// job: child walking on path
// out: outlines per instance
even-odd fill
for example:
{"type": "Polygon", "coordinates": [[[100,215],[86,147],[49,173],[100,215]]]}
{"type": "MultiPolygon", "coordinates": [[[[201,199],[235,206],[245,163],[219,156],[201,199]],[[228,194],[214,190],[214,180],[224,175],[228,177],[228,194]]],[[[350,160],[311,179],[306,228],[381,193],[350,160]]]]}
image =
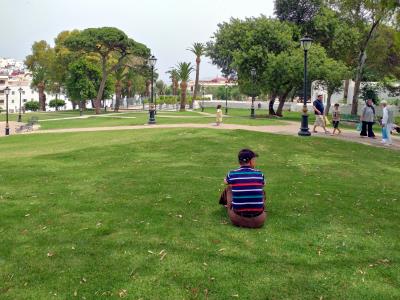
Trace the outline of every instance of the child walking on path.
{"type": "Polygon", "coordinates": [[[338,131],[338,135],[341,134],[341,130],[339,129],[340,117],[339,105],[337,102],[334,106],[332,113],[332,121],[334,129],[332,134],[331,134],[332,136],[335,135],[336,130],[338,131]]]}
{"type": "Polygon", "coordinates": [[[219,105],[217,106],[216,121],[216,125],[219,126],[222,122],[223,115],[222,112],[221,107],[223,106],[219,105]]]}

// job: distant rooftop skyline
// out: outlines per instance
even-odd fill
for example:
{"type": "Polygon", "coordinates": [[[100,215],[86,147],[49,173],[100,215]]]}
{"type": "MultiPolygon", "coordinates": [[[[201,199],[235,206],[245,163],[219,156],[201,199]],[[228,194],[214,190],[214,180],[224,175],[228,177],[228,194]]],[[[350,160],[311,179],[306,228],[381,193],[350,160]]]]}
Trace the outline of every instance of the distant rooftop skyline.
{"type": "MultiPolygon", "coordinates": [[[[110,26],[120,28],[130,37],[139,42],[146,44],[158,59],[156,67],[159,71],[160,78],[168,82],[168,75],[164,73],[181,61],[192,62],[195,66],[195,59],[193,54],[186,50],[194,42],[208,42],[217,28],[217,24],[228,20],[232,17],[238,18],[253,17],[263,14],[267,16],[273,16],[273,0],[253,0],[246,2],[239,0],[206,0],[198,1],[164,0],[142,1],[116,0],[112,1],[100,0],[42,0],[38,1],[30,0],[16,0],[12,1],[0,1],[1,16],[0,21],[2,40],[0,44],[0,57],[11,58],[22,60],[31,53],[31,47],[34,41],[44,40],[53,45],[54,39],[60,31],[96,27],[110,26]]],[[[210,78],[222,75],[220,71],[210,63],[207,58],[203,58],[200,68],[200,78],[210,78]]]]}

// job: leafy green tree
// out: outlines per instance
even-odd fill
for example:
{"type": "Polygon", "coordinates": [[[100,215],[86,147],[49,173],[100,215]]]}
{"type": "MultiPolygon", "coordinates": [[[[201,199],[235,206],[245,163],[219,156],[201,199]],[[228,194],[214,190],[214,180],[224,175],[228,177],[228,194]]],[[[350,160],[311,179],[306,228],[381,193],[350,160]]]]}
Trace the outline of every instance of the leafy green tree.
{"type": "Polygon", "coordinates": [[[35,111],[39,110],[40,106],[40,103],[36,101],[29,101],[24,104],[25,109],[31,111],[35,111]]]}
{"type": "Polygon", "coordinates": [[[167,73],[168,73],[170,77],[171,81],[172,88],[172,92],[173,96],[176,96],[178,94],[179,84],[179,75],[177,69],[173,68],[166,72],[167,73]]]}
{"type": "Polygon", "coordinates": [[[331,4],[333,8],[339,11],[343,19],[359,30],[360,36],[358,47],[357,69],[355,75],[355,83],[351,114],[357,114],[358,102],[358,98],[360,90],[360,86],[367,57],[367,49],[370,43],[374,38],[377,30],[380,25],[394,18],[398,15],[400,7],[399,1],[395,0],[384,0],[380,1],[370,0],[332,0],[331,4]]]}
{"type": "Polygon", "coordinates": [[[193,96],[194,99],[196,99],[200,90],[199,81],[200,64],[201,60],[201,55],[202,57],[205,53],[206,48],[204,44],[202,43],[197,42],[193,43],[192,47],[188,48],[187,50],[191,51],[196,57],[196,71],[195,86],[193,96]]]}
{"type": "Polygon", "coordinates": [[[87,54],[96,54],[100,58],[101,66],[101,81],[97,91],[96,102],[96,114],[100,114],[100,101],[101,101],[108,76],[123,65],[125,59],[129,57],[135,57],[148,58],[150,54],[150,50],[144,45],[137,42],[132,39],[128,38],[124,32],[116,28],[110,27],[103,27],[101,28],[89,28],[68,37],[64,42],[67,48],[74,51],[81,51],[87,54]]]}
{"type": "Polygon", "coordinates": [[[181,82],[180,84],[181,92],[181,96],[180,111],[185,111],[186,105],[187,81],[188,82],[190,78],[190,75],[194,70],[190,63],[184,62],[180,62],[176,67],[178,78],[181,82]]]}
{"type": "Polygon", "coordinates": [[[323,0],[275,0],[275,8],[274,10],[275,14],[280,21],[287,21],[292,22],[297,25],[303,25],[310,23],[318,13],[321,8],[323,4],[323,0]]]}
{"type": "MultiPolygon", "coordinates": [[[[85,100],[82,104],[83,99],[94,99],[96,96],[102,79],[102,75],[100,67],[97,63],[92,61],[85,57],[81,57],[81,58],[74,62],[69,65],[68,69],[68,73],[66,81],[66,88],[67,94],[72,101],[79,102],[84,108],[85,100]]],[[[112,91],[112,82],[110,78],[106,82],[105,87],[103,90],[104,95],[100,99],[107,98],[111,95],[112,91]]]]}
{"type": "Polygon", "coordinates": [[[327,101],[326,108],[323,113],[328,116],[331,104],[331,98],[334,93],[340,92],[343,88],[343,79],[348,77],[350,72],[346,65],[341,61],[337,61],[331,58],[327,58],[324,62],[323,67],[321,71],[321,76],[322,80],[317,81],[317,84],[323,87],[327,92],[327,101]]]}
{"type": "Polygon", "coordinates": [[[32,83],[32,87],[38,90],[40,107],[40,110],[45,111],[46,109],[46,97],[45,92],[47,84],[53,80],[54,74],[54,65],[55,57],[54,50],[47,42],[42,40],[43,41],[35,42],[32,46],[32,54],[28,55],[25,60],[25,64],[32,73],[33,78],[32,83]]]}
{"type": "Polygon", "coordinates": [[[229,23],[220,24],[218,30],[214,35],[214,40],[208,43],[208,54],[214,64],[221,68],[224,75],[228,77],[237,77],[241,93],[249,95],[259,95],[262,91],[264,87],[263,76],[265,70],[269,68],[269,60],[270,54],[277,54],[298,47],[298,43],[294,41],[294,37],[298,37],[298,32],[294,26],[288,23],[268,18],[264,16],[256,18],[250,18],[243,20],[235,19],[231,19],[229,23]],[[256,68],[256,75],[253,82],[251,74],[251,68],[256,68]]]}
{"type": "Polygon", "coordinates": [[[50,107],[54,108],[58,109],[57,108],[65,106],[65,101],[60,99],[54,99],[50,101],[49,104],[50,107]]]}

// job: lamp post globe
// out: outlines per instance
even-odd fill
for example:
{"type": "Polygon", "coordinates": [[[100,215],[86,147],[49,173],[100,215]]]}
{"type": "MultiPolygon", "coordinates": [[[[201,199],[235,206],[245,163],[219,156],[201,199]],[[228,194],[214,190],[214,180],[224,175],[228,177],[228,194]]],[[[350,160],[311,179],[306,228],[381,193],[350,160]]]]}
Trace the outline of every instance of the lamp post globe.
{"type": "Polygon", "coordinates": [[[156,64],[157,60],[157,59],[153,54],[148,60],[148,64],[151,68],[151,95],[149,107],[149,119],[148,124],[156,124],[155,115],[154,95],[154,68],[156,64]]]}
{"type": "Polygon", "coordinates": [[[251,109],[251,113],[250,117],[253,118],[255,118],[255,111],[254,107],[255,95],[255,82],[256,74],[256,70],[254,67],[251,69],[252,87],[252,98],[251,109]]]}
{"type": "Polygon", "coordinates": [[[312,39],[308,37],[304,37],[299,41],[301,42],[301,46],[304,52],[304,67],[303,88],[303,110],[300,130],[298,133],[299,136],[310,136],[311,134],[308,127],[308,119],[307,98],[307,55],[312,43],[312,39]]]}
{"type": "Polygon", "coordinates": [[[22,100],[21,102],[23,90],[21,87],[18,89],[19,95],[20,93],[19,109],[18,122],[22,122],[21,110],[22,108],[22,100]]]}
{"type": "Polygon", "coordinates": [[[9,135],[9,124],[8,107],[8,97],[10,92],[10,88],[7,86],[4,90],[4,92],[6,96],[6,120],[5,135],[9,135]]]}

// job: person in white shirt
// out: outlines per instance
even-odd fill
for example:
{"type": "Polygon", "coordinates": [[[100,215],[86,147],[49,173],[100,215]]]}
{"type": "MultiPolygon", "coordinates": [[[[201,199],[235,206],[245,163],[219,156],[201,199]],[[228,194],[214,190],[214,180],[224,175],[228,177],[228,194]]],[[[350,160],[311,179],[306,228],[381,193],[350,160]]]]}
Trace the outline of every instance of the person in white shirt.
{"type": "Polygon", "coordinates": [[[387,107],[387,103],[384,99],[383,101],[381,101],[383,115],[382,120],[382,126],[383,130],[386,134],[386,138],[383,138],[382,141],[384,144],[391,145],[392,143],[391,132],[393,125],[393,112],[387,107]]]}

